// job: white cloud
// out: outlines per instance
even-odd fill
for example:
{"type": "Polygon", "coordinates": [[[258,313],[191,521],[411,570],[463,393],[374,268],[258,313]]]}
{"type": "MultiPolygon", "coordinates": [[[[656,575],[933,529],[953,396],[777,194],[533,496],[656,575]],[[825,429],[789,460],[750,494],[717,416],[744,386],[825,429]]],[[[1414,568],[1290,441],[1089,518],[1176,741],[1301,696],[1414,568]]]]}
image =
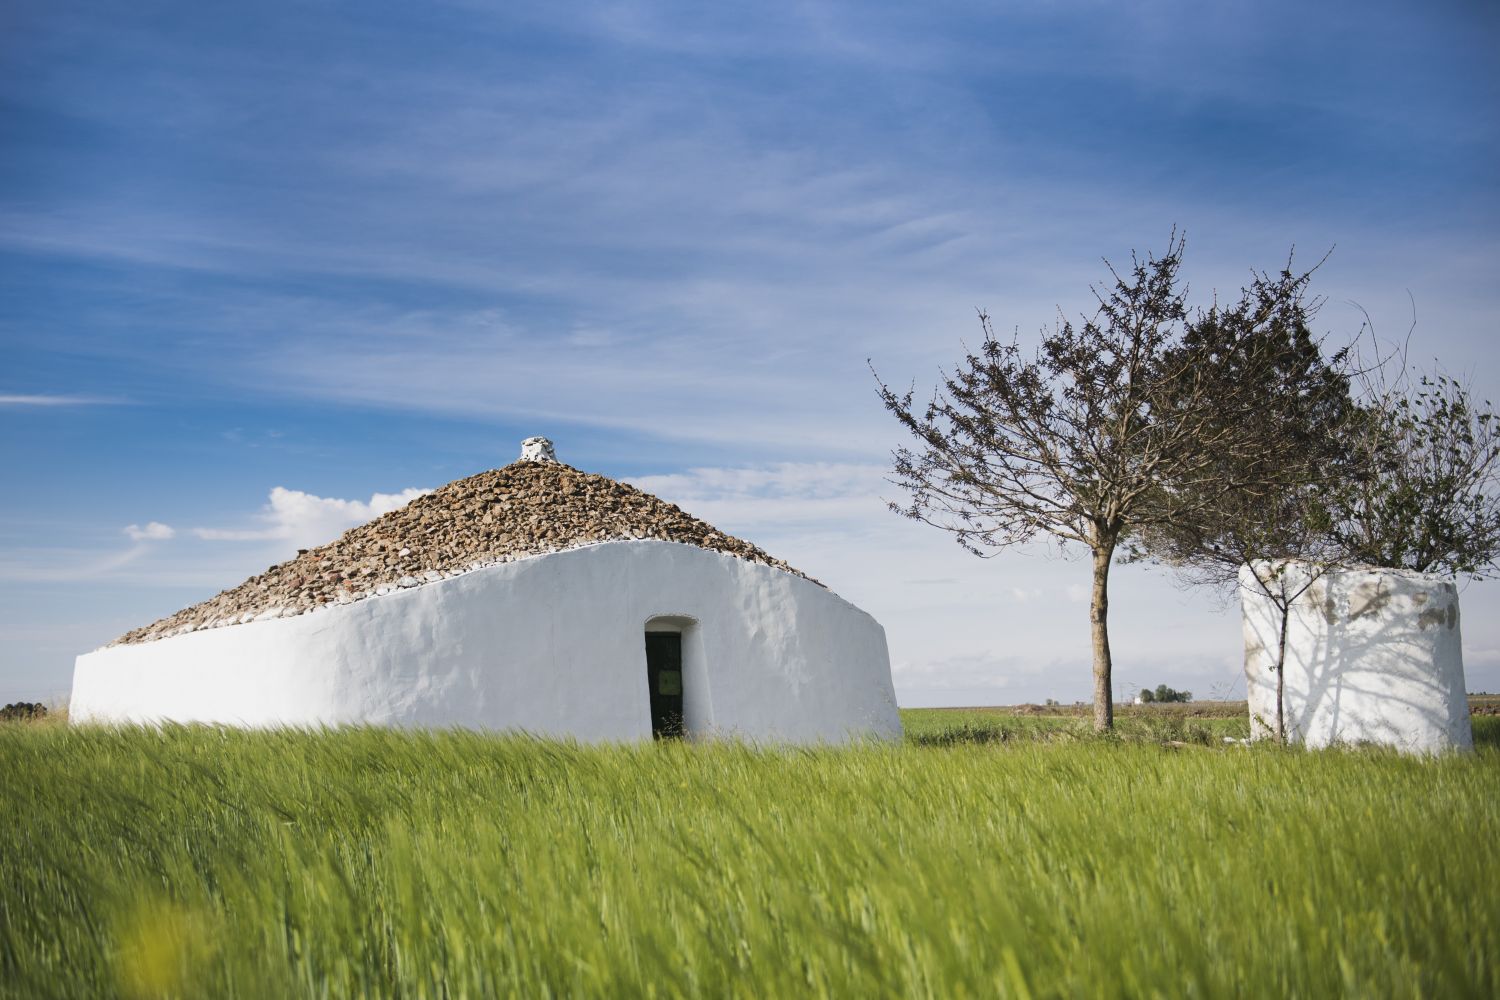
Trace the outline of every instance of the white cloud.
{"type": "Polygon", "coordinates": [[[374,493],[368,501],[322,497],[302,491],[277,486],[271,490],[268,501],[256,518],[259,526],[247,528],[196,528],[193,533],[200,539],[215,541],[276,541],[289,543],[286,547],[311,547],[331,541],[344,531],[404,506],[412,500],[431,491],[427,489],[409,488],[396,493],[374,493]]]}
{"type": "Polygon", "coordinates": [[[147,541],[157,541],[171,539],[175,534],[175,530],[168,525],[156,521],[152,521],[143,526],[132,524],[123,529],[125,534],[134,541],[140,542],[147,541]]]}

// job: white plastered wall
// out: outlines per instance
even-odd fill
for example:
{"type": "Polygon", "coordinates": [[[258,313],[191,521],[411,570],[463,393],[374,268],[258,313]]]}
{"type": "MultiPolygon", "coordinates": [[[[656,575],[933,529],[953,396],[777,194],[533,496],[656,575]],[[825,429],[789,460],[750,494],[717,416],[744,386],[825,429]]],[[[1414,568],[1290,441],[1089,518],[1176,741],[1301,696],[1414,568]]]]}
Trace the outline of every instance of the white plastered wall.
{"type": "Polygon", "coordinates": [[[198,631],[146,643],[107,647],[77,658],[70,717],[80,722],[212,722],[254,726],[364,723],[509,729],[589,741],[636,740],[651,737],[644,645],[646,622],[665,616],[686,626],[685,700],[692,707],[690,733],[803,743],[901,735],[883,629],[873,618],[829,591],[793,574],[694,546],[656,541],[613,542],[530,558],[299,616],[198,631]]]}
{"type": "MultiPolygon", "coordinates": [[[[1285,566],[1278,581],[1272,565],[1261,563],[1255,568],[1262,580],[1300,596],[1292,603],[1287,625],[1285,696],[1285,719],[1289,739],[1312,746],[1368,742],[1419,752],[1471,748],[1472,738],[1463,669],[1458,593],[1452,579],[1386,569],[1335,569],[1318,576],[1312,568],[1294,563],[1285,566]]],[[[1280,622],[1278,605],[1257,584],[1248,567],[1240,573],[1247,690],[1253,733],[1260,738],[1274,733],[1276,714],[1276,659],[1280,622]]]]}

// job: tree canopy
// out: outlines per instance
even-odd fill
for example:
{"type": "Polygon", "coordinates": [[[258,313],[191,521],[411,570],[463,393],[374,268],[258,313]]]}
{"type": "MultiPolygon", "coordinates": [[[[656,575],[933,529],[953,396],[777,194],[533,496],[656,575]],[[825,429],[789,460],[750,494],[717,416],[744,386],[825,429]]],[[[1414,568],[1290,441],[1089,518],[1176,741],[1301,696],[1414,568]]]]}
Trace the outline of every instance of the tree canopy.
{"type": "Polygon", "coordinates": [[[1365,399],[1349,437],[1362,471],[1330,503],[1331,534],[1346,561],[1480,579],[1500,574],[1500,425],[1490,403],[1476,400],[1467,385],[1441,371],[1412,373],[1403,369],[1388,389],[1376,378],[1366,378],[1365,399]]]}
{"type": "Polygon", "coordinates": [[[1043,331],[1035,352],[1025,352],[1018,338],[999,339],[987,314],[981,313],[982,342],[945,375],[925,406],[877,380],[882,401],[916,441],[894,450],[893,479],[909,496],[893,510],[951,533],[962,546],[979,555],[1046,536],[1087,547],[1093,556],[1090,610],[1096,728],[1112,726],[1112,659],[1108,634],[1109,568],[1122,541],[1185,523],[1211,524],[1227,499],[1268,491],[1285,441],[1262,428],[1266,393],[1288,391],[1288,372],[1298,371],[1295,355],[1306,352],[1304,295],[1308,275],[1259,276],[1230,304],[1191,312],[1180,277],[1184,243],[1174,234],[1163,255],[1132,256],[1129,270],[1109,268],[1110,284],[1095,290],[1093,315],[1043,331]]]}

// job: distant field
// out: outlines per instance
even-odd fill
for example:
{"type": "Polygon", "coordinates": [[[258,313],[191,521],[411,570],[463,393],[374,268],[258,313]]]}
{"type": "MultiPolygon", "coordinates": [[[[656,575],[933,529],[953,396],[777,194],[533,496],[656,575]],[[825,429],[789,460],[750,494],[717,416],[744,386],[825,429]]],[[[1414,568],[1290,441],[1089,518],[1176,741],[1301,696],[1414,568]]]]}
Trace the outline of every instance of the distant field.
{"type": "MultiPolygon", "coordinates": [[[[1092,706],[1019,706],[987,708],[906,709],[902,713],[908,741],[920,746],[938,746],[960,742],[983,743],[1022,739],[1093,739],[1092,706]]],[[[1201,705],[1121,706],[1116,713],[1116,738],[1128,741],[1168,742],[1173,741],[1207,745],[1223,743],[1224,737],[1243,738],[1249,735],[1248,713],[1243,702],[1201,705]]]]}
{"type": "MultiPolygon", "coordinates": [[[[1247,715],[1248,708],[1246,701],[1226,701],[1207,700],[1182,703],[1155,703],[1143,706],[1132,703],[1115,704],[1116,717],[1158,718],[1174,716],[1193,717],[1237,717],[1247,715]]],[[[935,710],[951,712],[980,712],[1010,714],[1060,716],[1092,716],[1093,708],[1092,703],[1077,702],[1065,704],[1026,704],[985,708],[952,708],[935,710]]]]}
{"type": "Polygon", "coordinates": [[[1485,695],[1470,695],[1469,700],[1471,711],[1477,715],[1500,715],[1500,695],[1483,694],[1485,695]]]}
{"type": "Polygon", "coordinates": [[[906,744],[834,750],[756,750],[733,745],[593,748],[447,732],[248,733],[204,728],[110,730],[23,723],[0,727],[0,996],[842,996],[1496,996],[1499,990],[1500,717],[1475,717],[1478,753],[1417,760],[1379,751],[1301,752],[1223,744],[1222,736],[1243,734],[1242,718],[1124,712],[1118,737],[1090,736],[1086,719],[1013,710],[908,710],[906,744]]]}

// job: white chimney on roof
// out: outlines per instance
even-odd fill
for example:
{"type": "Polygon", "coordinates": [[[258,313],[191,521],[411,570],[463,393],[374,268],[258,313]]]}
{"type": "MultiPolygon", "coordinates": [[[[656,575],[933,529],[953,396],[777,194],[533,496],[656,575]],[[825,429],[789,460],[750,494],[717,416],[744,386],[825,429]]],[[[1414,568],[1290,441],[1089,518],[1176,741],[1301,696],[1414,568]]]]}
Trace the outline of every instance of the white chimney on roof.
{"type": "Polygon", "coordinates": [[[520,460],[557,463],[557,459],[552,442],[548,438],[540,436],[534,436],[523,440],[520,460]]]}

